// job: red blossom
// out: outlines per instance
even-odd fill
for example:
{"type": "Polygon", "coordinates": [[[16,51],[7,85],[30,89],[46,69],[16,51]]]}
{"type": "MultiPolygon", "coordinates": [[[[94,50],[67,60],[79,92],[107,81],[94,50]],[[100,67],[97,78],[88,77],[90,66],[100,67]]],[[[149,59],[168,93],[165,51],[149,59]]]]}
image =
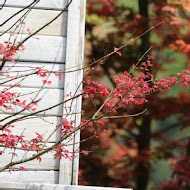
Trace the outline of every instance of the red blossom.
{"type": "Polygon", "coordinates": [[[61,121],[62,127],[60,130],[61,134],[64,135],[68,133],[73,132],[71,131],[75,128],[71,125],[73,124],[72,120],[70,123],[67,119],[63,118],[61,121]]]}
{"type": "Polygon", "coordinates": [[[26,171],[28,170],[24,167],[22,166],[21,166],[20,165],[19,170],[26,171]]]}
{"type": "Polygon", "coordinates": [[[120,56],[122,56],[122,54],[123,53],[119,52],[118,48],[114,47],[114,52],[120,56]]]}
{"type": "Polygon", "coordinates": [[[80,151],[85,155],[88,155],[88,152],[84,150],[80,151]]]}
{"type": "Polygon", "coordinates": [[[63,156],[64,156],[62,152],[57,152],[59,153],[54,154],[54,159],[59,158],[61,160],[63,156]]]}
{"type": "Polygon", "coordinates": [[[36,158],[39,162],[39,164],[42,160],[42,158],[40,156],[36,158]]]}

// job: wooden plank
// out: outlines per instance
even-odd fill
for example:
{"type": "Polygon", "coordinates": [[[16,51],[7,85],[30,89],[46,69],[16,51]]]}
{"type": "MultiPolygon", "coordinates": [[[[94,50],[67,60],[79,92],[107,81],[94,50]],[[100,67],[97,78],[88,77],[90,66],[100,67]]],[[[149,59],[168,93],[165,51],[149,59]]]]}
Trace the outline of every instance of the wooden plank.
{"type": "MultiPolygon", "coordinates": [[[[56,171],[16,171],[14,172],[1,172],[0,175],[0,182],[2,183],[6,183],[7,181],[11,182],[15,182],[20,183],[18,182],[31,183],[39,183],[52,184],[56,184],[57,182],[58,176],[58,172],[56,171]]],[[[1,184],[0,187],[2,188],[1,184]]]]}
{"type": "MultiPolygon", "coordinates": [[[[68,0],[40,0],[40,1],[35,7],[35,8],[46,9],[53,9],[58,10],[62,9],[68,4],[68,0]]],[[[6,0],[6,2],[5,6],[14,7],[25,7],[35,1],[33,0],[6,0]]],[[[4,0],[0,0],[0,4],[1,6],[4,2],[4,0]]]]}
{"type": "MultiPolygon", "coordinates": [[[[84,59],[84,53],[85,35],[85,22],[86,4],[86,0],[84,0],[80,2],[80,13],[79,32],[79,46],[77,50],[75,51],[78,51],[78,54],[76,58],[77,60],[79,71],[77,74],[78,82],[77,80],[78,85],[77,83],[78,87],[83,79],[83,70],[80,70],[83,67],[84,59]]],[[[75,154],[75,156],[73,159],[73,168],[72,185],[77,185],[78,183],[79,162],[79,154],[75,154]]],[[[73,150],[76,150],[78,147],[79,149],[80,144],[77,143],[80,142],[80,132],[79,130],[76,134],[75,132],[74,141],[74,145],[73,150]]],[[[76,105],[78,106],[77,111],[80,112],[82,107],[82,97],[79,97],[76,101],[76,105]]],[[[81,122],[81,114],[77,114],[76,116],[75,114],[76,120],[76,126],[79,126],[81,122]]],[[[81,91],[82,90],[82,86],[80,86],[79,91],[81,91]]],[[[70,15],[72,13],[71,11],[70,15]]]]}
{"type": "MultiPolygon", "coordinates": [[[[83,65],[84,43],[84,34],[85,8],[86,2],[85,0],[81,1],[75,1],[69,6],[68,13],[68,20],[67,39],[66,66],[66,70],[73,70],[71,69],[77,70],[76,72],[66,73],[65,76],[65,92],[64,90],[65,95],[70,93],[72,94],[81,92],[82,87],[81,83],[83,75],[82,69],[83,65]]],[[[68,185],[73,184],[71,185],[76,185],[78,181],[78,168],[79,154],[75,154],[76,157],[71,160],[66,160],[62,159],[60,162],[59,183],[60,184],[68,185]]],[[[67,102],[64,107],[64,113],[71,113],[71,117],[66,118],[75,121],[75,128],[80,124],[81,114],[72,114],[73,113],[80,113],[81,109],[81,97],[76,99],[72,102],[67,102]],[[72,105],[72,107],[69,106],[72,105]],[[66,108],[69,107],[69,109],[66,108]]],[[[72,141],[70,143],[80,142],[80,132],[77,132],[74,136],[72,141]]],[[[69,147],[69,150],[72,152],[77,149],[78,149],[78,144],[69,147]]]]}
{"type": "MultiPolygon", "coordinates": [[[[36,132],[37,132],[42,135],[43,135],[45,142],[48,138],[49,139],[48,142],[56,142],[60,137],[60,130],[56,126],[60,125],[61,121],[61,118],[59,117],[34,117],[26,120],[20,121],[18,121],[13,124],[16,127],[12,128],[11,127],[12,134],[17,135],[23,135],[25,141],[29,141],[34,138],[36,138],[36,132]]],[[[1,122],[1,126],[2,125],[16,117],[11,117],[10,119],[6,120],[3,122],[1,122]]],[[[6,118],[6,117],[10,115],[0,114],[0,119],[6,118]]],[[[23,115],[18,115],[18,117],[21,117],[23,115]]]]}
{"type": "MultiPolygon", "coordinates": [[[[25,163],[19,164],[14,166],[15,169],[19,169],[21,167],[19,166],[25,167],[28,171],[33,170],[31,171],[44,170],[42,171],[49,170],[58,170],[59,165],[59,161],[58,159],[54,160],[54,153],[50,152],[41,156],[42,159],[40,163],[38,160],[33,160],[25,163]]],[[[34,151],[25,151],[23,150],[6,148],[4,151],[5,151],[5,153],[1,155],[1,157],[0,168],[1,168],[12,162],[17,161],[19,161],[25,158],[29,158],[30,157],[34,154],[36,154],[36,152],[34,151]],[[13,152],[17,154],[17,156],[12,157],[11,152],[13,152]]],[[[1,150],[3,150],[2,147],[1,150]]]]}
{"type": "MultiPolygon", "coordinates": [[[[25,50],[22,52],[20,52],[14,57],[17,61],[17,59],[21,61],[40,62],[55,62],[63,63],[65,62],[66,44],[66,38],[64,37],[50,36],[40,36],[38,35],[34,37],[36,38],[31,38],[24,43],[25,50]]],[[[6,41],[9,41],[10,35],[8,34],[4,34],[0,39],[0,43],[2,43],[6,41]]],[[[21,41],[27,37],[27,35],[22,34],[24,35],[20,35],[19,34],[15,41],[21,41]]],[[[14,41],[16,36],[14,34],[11,38],[12,43],[14,41]]]]}
{"type": "Polygon", "coordinates": [[[133,190],[129,188],[118,188],[106,187],[102,187],[84,186],[80,186],[64,185],[60,185],[54,184],[56,185],[51,184],[47,184],[31,183],[12,183],[8,182],[4,183],[0,182],[0,190],[26,190],[24,189],[31,190],[64,190],[133,190]]]}
{"type": "MultiPolygon", "coordinates": [[[[19,26],[15,31],[15,27],[8,31],[8,33],[16,33],[29,34],[28,28],[32,34],[32,32],[34,32],[43,26],[57,16],[60,12],[61,11],[43,10],[33,9],[29,13],[24,20],[24,25],[23,23],[21,31],[19,26]]],[[[58,18],[52,23],[39,32],[38,35],[41,35],[66,36],[67,26],[67,11],[66,13],[62,13],[64,14],[58,18]]],[[[4,7],[0,12],[1,23],[0,24],[7,20],[10,17],[22,9],[20,8],[10,8],[4,7]]],[[[26,10],[19,14],[15,16],[9,21],[1,27],[0,28],[0,33],[2,33],[6,31],[20,19],[28,10],[27,8],[26,10]]],[[[18,22],[16,26],[17,26],[21,23],[18,22]]]]}
{"type": "Polygon", "coordinates": [[[3,69],[3,71],[10,75],[11,77],[22,76],[24,77],[8,82],[5,81],[10,80],[10,79],[5,78],[7,77],[0,76],[0,85],[2,86],[6,86],[12,84],[16,84],[21,81],[21,87],[27,87],[38,88],[42,87],[43,83],[43,80],[46,80],[51,81],[51,85],[45,84],[44,87],[46,88],[50,88],[63,89],[64,87],[64,74],[61,74],[61,79],[53,73],[48,74],[47,77],[43,78],[35,74],[28,76],[25,79],[24,76],[26,76],[28,74],[33,73],[36,71],[36,67],[40,67],[49,71],[55,72],[59,72],[60,70],[64,70],[65,65],[63,64],[57,64],[29,62],[16,62],[18,63],[7,62],[3,69]],[[7,82],[5,83],[3,85],[3,82],[7,82]]]}
{"type": "MultiPolygon", "coordinates": [[[[27,104],[26,105],[30,103],[31,102],[31,98],[34,100],[40,100],[38,103],[37,107],[36,105],[36,111],[43,110],[50,107],[55,105],[63,101],[63,90],[55,89],[42,89],[42,90],[35,88],[12,88],[14,89],[10,89],[7,91],[14,93],[19,93],[20,97],[20,101],[26,100],[27,104]],[[40,94],[39,92],[40,90],[40,94]],[[36,97],[37,95],[37,99],[36,97]]],[[[52,109],[41,113],[41,115],[54,115],[61,114],[63,109],[61,105],[52,109]]],[[[14,105],[11,107],[14,109],[13,113],[20,111],[20,110],[24,108],[14,105]]],[[[11,111],[9,110],[7,110],[1,107],[1,114],[3,110],[4,113],[11,113],[11,111]]],[[[0,87],[0,90],[1,92],[5,89],[2,87],[0,87]]],[[[26,110],[22,113],[30,113],[30,112],[26,110]]]]}

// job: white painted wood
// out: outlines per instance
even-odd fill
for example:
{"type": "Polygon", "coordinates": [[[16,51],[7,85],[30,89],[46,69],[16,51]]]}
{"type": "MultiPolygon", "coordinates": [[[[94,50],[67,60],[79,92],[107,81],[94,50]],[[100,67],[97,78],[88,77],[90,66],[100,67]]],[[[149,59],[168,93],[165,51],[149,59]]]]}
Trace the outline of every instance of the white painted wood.
{"type": "MultiPolygon", "coordinates": [[[[11,127],[12,134],[17,135],[23,135],[25,141],[29,141],[34,138],[36,138],[36,132],[44,136],[44,141],[48,140],[48,142],[56,142],[60,137],[60,132],[59,128],[55,127],[61,124],[61,118],[59,117],[34,117],[26,120],[18,121],[13,124],[16,127],[12,128],[11,127]]],[[[0,114],[0,120],[9,116],[10,115],[0,114]]],[[[11,117],[11,118],[6,120],[3,122],[1,122],[1,125],[15,118],[17,117],[11,117]]],[[[21,117],[23,115],[18,115],[18,117],[21,117]]]]}
{"type": "MultiPolygon", "coordinates": [[[[68,3],[68,0],[40,0],[40,1],[35,7],[35,8],[48,9],[52,9],[59,10],[65,8],[68,3]]],[[[5,6],[14,7],[25,7],[35,1],[33,0],[7,0],[5,6]]],[[[0,0],[0,4],[1,6],[4,2],[4,0],[0,0]]]]}
{"type": "MultiPolygon", "coordinates": [[[[71,95],[77,94],[81,92],[82,87],[81,83],[83,74],[82,73],[83,60],[84,38],[84,31],[85,9],[86,1],[80,1],[74,0],[69,7],[68,12],[67,44],[66,49],[66,70],[78,70],[78,71],[65,74],[65,89],[64,94],[73,94],[71,95]]],[[[78,181],[78,164],[79,158],[77,154],[76,157],[71,160],[64,160],[64,159],[60,161],[59,184],[63,184],[66,185],[71,184],[75,185],[78,181]]],[[[80,113],[81,109],[81,97],[76,99],[71,102],[67,102],[65,105],[64,113],[80,113]],[[70,104],[72,106],[70,109],[70,104]]],[[[79,114],[69,116],[67,119],[75,121],[75,128],[80,124],[80,119],[81,115],[79,114]]],[[[73,141],[69,142],[72,143],[79,142],[80,136],[79,132],[74,135],[73,141]]],[[[69,146],[69,150],[73,152],[78,148],[78,144],[70,147],[69,146]]]]}
{"type": "MultiPolygon", "coordinates": [[[[41,100],[37,103],[39,104],[36,106],[36,111],[42,110],[50,107],[62,102],[63,98],[63,90],[55,89],[43,89],[38,95],[38,93],[40,89],[34,88],[12,88],[14,89],[10,89],[7,91],[14,93],[19,93],[20,95],[20,101],[27,100],[28,104],[29,103],[31,102],[31,98],[37,100],[41,100]],[[36,97],[37,94],[37,99],[36,97]]],[[[61,105],[54,108],[44,112],[40,113],[42,115],[47,115],[51,114],[55,115],[63,113],[62,112],[62,107],[61,105]]],[[[17,112],[24,108],[22,108],[18,106],[13,105],[12,107],[14,110],[14,112],[17,112]]],[[[6,111],[6,110],[2,108],[3,112],[6,113],[11,113],[10,110],[6,111]]],[[[1,87],[0,86],[0,90],[1,92],[5,89],[1,87]]],[[[26,109],[23,113],[29,113],[26,109]]],[[[1,112],[2,114],[2,111],[1,112]]]]}
{"type": "Polygon", "coordinates": [[[51,85],[46,84],[44,87],[46,88],[50,88],[63,89],[64,87],[64,76],[63,72],[61,75],[62,75],[61,79],[53,73],[48,74],[47,77],[43,78],[35,74],[25,77],[27,74],[33,73],[36,71],[36,67],[40,67],[49,71],[56,72],[58,72],[57,75],[59,72],[60,70],[64,70],[64,64],[43,63],[27,62],[16,62],[18,63],[7,62],[4,67],[3,70],[4,72],[8,72],[5,74],[8,74],[13,77],[19,77],[21,78],[8,82],[5,81],[11,80],[4,76],[0,76],[0,86],[7,86],[11,84],[17,84],[19,81],[22,87],[41,88],[43,84],[43,80],[46,80],[51,81],[51,85]],[[24,80],[21,79],[25,78],[24,79],[24,80]],[[2,83],[5,82],[4,84],[2,83]]]}
{"type": "MultiPolygon", "coordinates": [[[[60,63],[64,63],[66,59],[66,70],[80,69],[77,71],[65,74],[64,95],[70,94],[80,93],[82,88],[81,82],[82,78],[83,51],[84,47],[84,28],[85,6],[86,1],[73,0],[68,10],[68,16],[67,37],[37,35],[38,40],[34,38],[29,39],[24,45],[26,49],[23,53],[19,53],[15,58],[21,61],[53,63],[53,62],[60,63]],[[67,49],[67,55],[65,54],[67,49]]],[[[78,156],[76,153],[76,158],[63,160],[62,159],[59,168],[59,176],[57,172],[51,171],[47,172],[39,171],[35,175],[29,171],[24,173],[20,172],[14,172],[15,174],[10,178],[7,173],[0,173],[0,182],[4,182],[7,179],[12,182],[29,182],[48,183],[73,184],[77,184],[78,168],[78,156]],[[48,176],[52,176],[49,179],[48,176]]],[[[63,106],[54,109],[50,112],[46,111],[46,114],[61,114],[64,106],[64,114],[72,114],[74,115],[67,117],[68,120],[75,120],[75,126],[77,127],[80,123],[81,97],[72,101],[71,111],[70,108],[71,102],[69,102],[63,106]],[[73,114],[77,112],[79,114],[73,114]]],[[[59,102],[63,100],[63,90],[44,89],[42,93],[43,97],[39,104],[38,109],[43,109],[59,102]]],[[[47,8],[59,10],[63,8],[59,3],[63,3],[66,1],[60,0],[41,0],[37,8],[47,8]],[[51,6],[53,2],[55,6],[51,6]],[[45,3],[40,5],[41,2],[45,3]]],[[[23,7],[27,5],[21,3],[29,3],[33,0],[7,0],[6,6],[17,7],[23,7]]],[[[23,88],[17,90],[20,92],[25,93],[37,90],[33,85],[32,88],[23,88]]],[[[79,137],[80,133],[78,132],[72,139],[71,144],[80,141],[79,137]]],[[[9,33],[0,38],[0,43],[8,40],[10,36],[9,33]]],[[[16,40],[19,41],[26,38],[28,35],[19,35],[16,40]]],[[[78,146],[70,146],[69,151],[74,151],[78,146]]],[[[71,186],[62,186],[62,188],[71,188],[71,186]]],[[[11,36],[11,40],[15,40],[15,36],[11,36]]],[[[29,83],[24,84],[28,87],[29,83]]],[[[31,82],[35,82],[32,79],[31,82]]]]}
{"type": "Polygon", "coordinates": [[[51,184],[47,184],[29,183],[4,183],[0,182],[0,190],[133,190],[129,188],[120,188],[102,187],[84,186],[80,186],[64,185],[60,185],[54,184],[56,185],[51,184]]]}
{"type": "MultiPolygon", "coordinates": [[[[40,163],[38,160],[33,160],[26,163],[24,163],[17,165],[14,166],[15,169],[19,169],[21,165],[22,166],[24,167],[28,170],[34,170],[32,171],[40,170],[44,170],[42,171],[48,170],[46,171],[53,170],[58,170],[59,165],[59,161],[58,159],[54,160],[54,155],[53,151],[48,153],[41,156],[42,160],[40,163]]],[[[15,161],[19,161],[23,159],[31,157],[34,153],[35,154],[37,153],[34,151],[22,151],[24,150],[6,148],[4,151],[5,151],[5,153],[1,155],[0,169],[1,168],[2,168],[8,164],[15,161]],[[12,152],[13,152],[17,154],[17,156],[11,157],[13,156],[9,153],[12,152]]],[[[2,151],[3,149],[4,148],[0,148],[2,151]]],[[[1,172],[0,175],[1,177],[1,172]]],[[[50,144],[49,145],[50,147],[50,144]]]]}
{"type": "MultiPolygon", "coordinates": [[[[18,59],[21,61],[40,62],[50,62],[54,63],[55,62],[64,63],[65,61],[65,53],[66,39],[65,37],[49,36],[40,36],[38,35],[33,38],[31,38],[24,43],[25,49],[23,52],[19,52],[14,58],[17,60],[18,59]]],[[[16,37],[14,34],[11,38],[12,43],[15,39],[19,42],[27,37],[27,35],[19,35],[16,39],[16,37]]],[[[9,41],[10,35],[11,34],[4,34],[0,39],[0,43],[2,43],[5,41],[9,41]]]]}
{"type": "MultiPolygon", "coordinates": [[[[78,54],[77,58],[78,68],[81,69],[83,66],[84,58],[84,54],[85,28],[85,22],[86,4],[86,0],[82,0],[84,1],[80,2],[80,13],[79,32],[79,41],[78,54]]],[[[73,179],[72,183],[73,185],[77,185],[78,184],[78,180],[79,162],[79,155],[81,154],[75,154],[75,158],[73,160],[73,179]]],[[[74,139],[74,148],[72,149],[76,150],[81,145],[76,143],[80,142],[80,131],[79,131],[75,134],[74,139]]],[[[77,74],[78,82],[78,86],[80,85],[80,86],[79,91],[83,90],[82,89],[82,84],[81,86],[80,84],[82,80],[83,80],[83,70],[80,70],[77,74]]],[[[76,104],[78,107],[78,112],[81,111],[82,105],[82,97],[80,97],[76,100],[76,104]]],[[[81,119],[81,114],[79,114],[75,116],[77,121],[76,126],[80,125],[81,119]]]]}
{"type": "MultiPolygon", "coordinates": [[[[10,33],[15,33],[30,34],[28,30],[29,28],[31,33],[35,32],[37,30],[50,21],[57,16],[60,12],[60,11],[43,10],[33,9],[29,13],[24,20],[24,25],[23,23],[21,31],[19,26],[15,31],[15,27],[19,25],[20,26],[22,25],[18,22],[16,26],[7,32],[10,33]]],[[[39,32],[38,35],[62,36],[66,36],[67,24],[67,12],[66,12],[58,18],[52,23],[39,32]]],[[[10,17],[22,9],[20,8],[10,8],[4,7],[0,12],[0,24],[7,20],[10,17]]],[[[28,8],[21,13],[15,16],[9,21],[1,27],[0,28],[0,33],[2,33],[6,31],[20,19],[28,10],[28,8]]]]}
{"type": "MultiPolygon", "coordinates": [[[[0,175],[0,182],[2,183],[6,183],[8,180],[9,184],[11,182],[15,182],[20,183],[18,182],[31,183],[40,183],[51,184],[55,184],[57,183],[58,175],[58,171],[16,171],[14,172],[1,172],[0,175]]],[[[0,184],[1,189],[4,186],[0,184]]],[[[7,185],[6,189],[8,187],[7,185]]]]}

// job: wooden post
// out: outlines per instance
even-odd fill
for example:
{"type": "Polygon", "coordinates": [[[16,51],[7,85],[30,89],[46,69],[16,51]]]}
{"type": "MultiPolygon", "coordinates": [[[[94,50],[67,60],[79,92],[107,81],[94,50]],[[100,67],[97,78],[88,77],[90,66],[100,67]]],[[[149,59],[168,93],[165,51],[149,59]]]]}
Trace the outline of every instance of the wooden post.
{"type": "MultiPolygon", "coordinates": [[[[80,0],[73,0],[69,7],[68,12],[67,35],[66,58],[66,67],[65,67],[67,71],[77,70],[78,71],[67,73],[65,75],[65,90],[64,95],[81,93],[82,88],[83,68],[82,70],[83,65],[84,43],[84,34],[85,18],[85,14],[86,0],[78,1],[80,0]]],[[[59,178],[59,184],[70,185],[68,184],[76,185],[78,181],[78,173],[79,153],[76,153],[74,158],[71,160],[67,159],[67,160],[64,159],[60,161],[59,178]]],[[[75,121],[75,126],[78,126],[80,123],[81,113],[80,115],[81,109],[81,97],[69,102],[64,105],[64,109],[63,113],[70,113],[71,115],[68,119],[75,121]],[[80,113],[78,114],[71,114],[73,113],[80,113]]],[[[69,144],[74,144],[69,147],[69,152],[74,152],[79,147],[80,137],[80,132],[78,131],[73,137],[72,141],[69,142],[69,144]]]]}

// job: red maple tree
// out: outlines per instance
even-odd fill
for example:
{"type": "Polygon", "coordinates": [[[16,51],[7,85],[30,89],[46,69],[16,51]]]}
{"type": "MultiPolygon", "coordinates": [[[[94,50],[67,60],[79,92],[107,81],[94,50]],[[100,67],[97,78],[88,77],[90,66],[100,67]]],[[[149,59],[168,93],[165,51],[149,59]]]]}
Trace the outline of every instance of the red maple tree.
{"type": "MultiPolygon", "coordinates": [[[[96,125],[96,129],[88,128],[82,131],[82,139],[100,133],[99,138],[94,138],[83,142],[81,145],[83,149],[87,148],[91,153],[87,156],[82,156],[80,163],[81,168],[80,179],[80,183],[96,185],[123,187],[132,187],[138,190],[149,190],[148,186],[152,186],[155,184],[150,180],[154,177],[153,169],[157,162],[163,160],[167,163],[172,163],[171,168],[174,173],[166,177],[171,180],[165,184],[154,186],[154,189],[159,188],[166,190],[173,189],[185,189],[189,187],[188,178],[188,174],[189,166],[186,164],[189,157],[188,134],[181,137],[176,137],[176,130],[180,131],[187,130],[190,124],[189,115],[189,96],[188,91],[184,88],[175,88],[168,93],[164,89],[169,89],[178,82],[177,75],[183,78],[178,84],[182,86],[189,87],[183,79],[189,80],[188,71],[181,71],[189,65],[189,35],[190,30],[189,25],[190,19],[188,11],[178,7],[174,7],[166,1],[139,1],[136,7],[130,6],[131,2],[111,1],[97,1],[88,1],[86,34],[87,38],[87,60],[96,59],[104,54],[108,54],[115,47],[122,47],[122,44],[128,40],[130,41],[125,48],[121,49],[119,54],[111,57],[102,61],[98,68],[98,71],[92,75],[93,79],[105,83],[110,89],[120,87],[118,97],[123,95],[123,88],[130,87],[134,87],[130,93],[128,99],[121,100],[127,106],[118,111],[119,115],[125,113],[122,118],[115,120],[108,118],[105,119],[105,128],[96,125]],[[149,92],[145,99],[137,100],[130,102],[134,98],[136,93],[143,95],[144,91],[140,90],[141,87],[149,92]],[[152,91],[155,87],[155,83],[151,81],[147,86],[146,82],[153,78],[157,81],[156,87],[161,87],[164,91],[152,91]],[[129,74],[141,81],[137,87],[133,85],[129,74]],[[140,114],[133,117],[136,113],[142,113],[145,109],[149,109],[144,114],[140,114]],[[141,75],[135,68],[142,69],[141,75]],[[136,42],[132,40],[140,37],[136,42]],[[137,77],[144,75],[144,78],[137,77]],[[124,76],[120,74],[124,72],[124,76]]],[[[84,109],[93,110],[94,105],[90,105],[90,100],[86,100],[83,105],[84,109]]],[[[97,97],[94,102],[97,107],[102,104],[102,99],[97,97]]],[[[83,117],[88,119],[89,114],[83,117]]]]}

